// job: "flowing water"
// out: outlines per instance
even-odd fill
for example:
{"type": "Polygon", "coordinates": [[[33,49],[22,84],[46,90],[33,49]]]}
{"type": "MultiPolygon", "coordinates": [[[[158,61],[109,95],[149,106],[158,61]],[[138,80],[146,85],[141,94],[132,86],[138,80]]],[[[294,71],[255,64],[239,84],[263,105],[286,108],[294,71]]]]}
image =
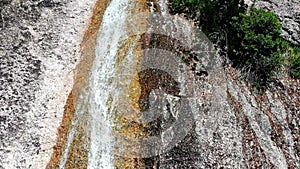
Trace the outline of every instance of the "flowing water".
{"type": "Polygon", "coordinates": [[[114,67],[116,63],[116,58],[118,50],[118,41],[126,36],[125,24],[129,0],[113,0],[105,11],[100,29],[96,35],[97,37],[97,41],[95,53],[95,57],[89,79],[89,83],[87,88],[79,98],[78,105],[76,109],[75,118],[72,123],[73,127],[69,133],[66,149],[60,163],[60,168],[64,168],[65,164],[68,159],[69,148],[72,141],[76,126],[80,120],[81,116],[84,112],[88,112],[90,118],[88,124],[90,135],[90,149],[88,161],[88,168],[113,168],[113,151],[114,139],[112,134],[111,115],[107,102],[113,94],[116,98],[118,92],[114,85],[110,81],[116,74],[114,67]]]}
{"type": "Polygon", "coordinates": [[[89,116],[88,125],[88,132],[90,132],[90,145],[88,159],[88,168],[113,168],[120,163],[123,168],[128,162],[122,159],[123,157],[132,159],[156,156],[170,149],[187,134],[192,125],[193,113],[198,111],[197,95],[202,92],[198,90],[199,81],[195,79],[195,75],[189,71],[190,67],[182,61],[178,54],[173,48],[177,47],[181,50],[190,50],[192,43],[191,28],[189,22],[179,17],[170,17],[166,11],[165,1],[160,1],[160,3],[152,2],[145,7],[145,3],[132,0],[112,0],[104,13],[103,20],[97,35],[95,55],[87,87],[80,95],[72,125],[60,164],[60,168],[65,168],[69,153],[76,129],[84,113],[88,112],[89,116]],[[151,85],[157,86],[151,88],[144,99],[148,99],[151,104],[147,111],[143,111],[140,103],[143,91],[151,85]],[[171,125],[162,132],[153,134],[153,130],[160,132],[152,123],[171,125]],[[152,44],[150,39],[158,37],[158,41],[168,45],[152,44]],[[151,74],[148,79],[141,80],[147,73],[151,74]],[[167,122],[155,122],[161,117],[167,122]],[[159,6],[160,13],[155,12],[159,6]],[[147,72],[144,76],[140,72],[147,72]],[[148,44],[151,49],[146,49],[148,44]],[[177,87],[177,91],[171,91],[177,87]],[[167,89],[165,85],[170,85],[167,89]],[[123,124],[129,123],[134,125],[123,124]]]}
{"type": "MultiPolygon", "coordinates": [[[[83,90],[78,100],[74,117],[59,164],[61,169],[66,168],[73,141],[83,118],[83,114],[88,114],[87,127],[84,137],[88,137],[88,142],[82,143],[88,147],[87,168],[103,168],[107,169],[116,168],[184,168],[188,166],[196,168],[245,168],[251,166],[262,166],[266,168],[276,166],[283,169],[289,166],[299,166],[293,148],[289,147],[289,154],[283,147],[277,147],[278,141],[268,134],[269,130],[281,133],[274,125],[276,121],[272,121],[271,112],[266,112],[257,106],[259,102],[255,103],[256,96],[242,83],[238,82],[230,75],[226,74],[223,59],[217,56],[213,46],[204,34],[194,29],[191,22],[178,16],[172,16],[168,14],[165,0],[147,2],[135,0],[112,0],[106,9],[98,32],[94,58],[87,85],[83,90]]],[[[293,139],[287,138],[289,144],[293,146],[293,139]]],[[[291,131],[287,129],[284,134],[290,136],[291,131]]]]}
{"type": "Polygon", "coordinates": [[[97,36],[96,55],[91,72],[88,105],[88,112],[90,113],[91,145],[88,164],[88,168],[113,168],[113,151],[114,139],[112,134],[111,115],[112,115],[108,107],[107,103],[112,95],[118,96],[118,91],[110,80],[117,75],[114,68],[116,64],[116,57],[118,50],[118,42],[126,35],[125,24],[125,20],[127,13],[126,7],[128,6],[129,0],[122,0],[120,1],[112,1],[108,7],[103,17],[103,21],[97,36]]]}

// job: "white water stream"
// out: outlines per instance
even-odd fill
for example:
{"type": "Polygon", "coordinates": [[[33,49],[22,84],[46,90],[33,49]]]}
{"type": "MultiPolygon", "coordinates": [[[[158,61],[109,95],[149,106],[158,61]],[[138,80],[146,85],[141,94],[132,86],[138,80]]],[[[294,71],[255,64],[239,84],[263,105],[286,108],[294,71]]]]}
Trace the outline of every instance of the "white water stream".
{"type": "Polygon", "coordinates": [[[88,112],[90,118],[88,122],[88,126],[90,134],[90,150],[88,160],[88,168],[91,169],[102,168],[109,169],[113,169],[113,152],[114,140],[112,132],[112,128],[109,107],[107,103],[111,95],[118,96],[115,84],[111,84],[111,79],[115,77],[115,71],[114,67],[116,63],[116,57],[118,50],[118,44],[120,39],[124,39],[126,35],[125,24],[127,14],[130,0],[112,0],[104,14],[100,29],[95,36],[97,36],[96,48],[95,53],[95,58],[91,69],[91,73],[88,80],[89,82],[87,89],[79,98],[78,105],[76,108],[75,117],[72,123],[71,131],[69,132],[66,149],[64,150],[63,157],[60,162],[60,169],[66,168],[65,167],[68,157],[70,146],[73,140],[75,131],[81,116],[84,112],[88,112]]]}
{"type": "Polygon", "coordinates": [[[105,12],[101,26],[97,36],[96,52],[96,56],[91,70],[90,85],[89,107],[91,131],[91,145],[88,164],[88,168],[92,169],[97,168],[106,168],[108,169],[113,168],[113,150],[114,140],[112,132],[112,127],[110,119],[111,115],[107,103],[112,93],[115,92],[113,96],[117,96],[117,90],[110,80],[115,77],[115,71],[114,67],[116,63],[116,58],[118,50],[118,42],[126,36],[126,26],[125,24],[128,6],[129,6],[129,0],[112,0],[105,12]]]}
{"type": "MultiPolygon", "coordinates": [[[[91,70],[88,87],[82,93],[79,99],[71,129],[68,136],[67,145],[60,163],[60,168],[64,169],[68,158],[69,150],[73,140],[76,129],[82,114],[88,111],[89,117],[88,126],[88,132],[90,132],[90,149],[88,159],[88,169],[114,169],[114,154],[123,155],[124,149],[134,149],[131,145],[132,140],[129,141],[129,145],[120,145],[123,138],[119,139],[115,137],[113,130],[114,125],[112,121],[115,112],[119,110],[124,111],[128,109],[130,113],[135,110],[125,107],[120,107],[120,102],[130,103],[127,100],[128,89],[136,67],[136,56],[133,55],[133,50],[141,36],[143,30],[138,25],[140,20],[146,20],[147,13],[139,14],[132,13],[133,9],[137,7],[134,0],[112,0],[106,10],[98,33],[95,54],[95,58],[91,70]],[[126,41],[130,45],[125,47],[127,52],[118,53],[122,49],[121,45],[127,44],[126,41]],[[120,57],[122,57],[122,66],[118,65],[120,57]]],[[[150,157],[169,149],[182,139],[189,130],[192,124],[193,117],[192,113],[198,112],[199,103],[196,97],[188,99],[180,99],[160,91],[158,95],[153,95],[154,98],[160,95],[166,100],[157,106],[165,106],[157,110],[164,113],[170,113],[170,111],[165,109],[167,102],[171,105],[171,112],[176,120],[171,127],[160,135],[151,137],[142,141],[142,157],[150,157]],[[153,145],[150,149],[145,145],[153,145]]],[[[177,81],[181,83],[181,95],[194,96],[200,93],[198,83],[194,81],[194,75],[178,56],[167,49],[163,50],[159,49],[150,49],[144,60],[139,65],[145,69],[150,68],[155,68],[169,73],[177,81]],[[178,65],[182,65],[182,69],[178,69],[178,65]]],[[[165,0],[160,0],[161,14],[153,14],[152,23],[153,24],[149,30],[161,35],[165,35],[179,40],[189,47],[191,46],[192,29],[189,22],[184,19],[177,17],[171,17],[166,11],[165,0]]],[[[137,153],[133,150],[131,152],[137,153]]]]}

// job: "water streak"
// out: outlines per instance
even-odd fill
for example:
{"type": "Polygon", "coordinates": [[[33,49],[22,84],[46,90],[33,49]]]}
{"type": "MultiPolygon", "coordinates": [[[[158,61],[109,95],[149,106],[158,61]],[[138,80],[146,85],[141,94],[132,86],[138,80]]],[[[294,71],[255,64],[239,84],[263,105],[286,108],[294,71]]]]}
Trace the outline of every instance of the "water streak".
{"type": "Polygon", "coordinates": [[[116,56],[118,52],[118,44],[120,40],[126,36],[125,24],[129,0],[113,0],[107,8],[103,18],[102,24],[98,33],[96,48],[96,56],[91,70],[90,83],[89,108],[88,112],[90,113],[91,140],[91,144],[88,164],[88,168],[113,168],[113,150],[114,140],[112,132],[111,122],[108,102],[111,96],[112,95],[116,96],[118,91],[110,80],[115,77],[115,71],[114,67],[116,63],[116,56]]]}

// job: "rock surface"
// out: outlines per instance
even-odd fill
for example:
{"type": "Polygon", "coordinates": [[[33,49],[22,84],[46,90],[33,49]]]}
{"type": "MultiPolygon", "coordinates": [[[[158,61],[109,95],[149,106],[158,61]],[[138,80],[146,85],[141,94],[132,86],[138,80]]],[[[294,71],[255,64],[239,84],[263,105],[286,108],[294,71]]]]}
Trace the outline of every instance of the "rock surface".
{"type": "MultiPolygon", "coordinates": [[[[1,0],[0,5],[0,146],[0,169],[29,168],[36,169],[45,168],[53,152],[52,148],[56,141],[57,131],[63,116],[63,108],[73,84],[75,67],[80,59],[79,46],[91,16],[92,8],[96,0],[30,0],[26,1],[18,0],[1,0]]],[[[261,95],[256,94],[250,86],[239,79],[239,72],[228,66],[224,67],[222,59],[218,57],[218,62],[208,72],[208,76],[202,84],[207,90],[201,101],[201,110],[195,116],[195,124],[193,129],[182,142],[177,145],[169,152],[161,155],[151,160],[158,162],[160,168],[281,168],[300,168],[300,103],[300,82],[287,77],[281,79],[279,84],[273,84],[272,90],[267,90],[265,94],[261,95]]],[[[269,1],[258,1],[256,5],[275,12],[280,18],[284,26],[284,36],[298,44],[300,42],[299,31],[299,0],[271,0],[269,1]]]]}
{"type": "Polygon", "coordinates": [[[32,0],[25,1],[21,0],[2,0],[0,3],[0,106],[0,168],[10,169],[17,168],[44,168],[49,161],[52,152],[52,148],[55,143],[57,130],[62,117],[63,107],[70,89],[71,90],[73,78],[73,70],[79,58],[78,50],[85,30],[88,24],[92,9],[95,2],[94,0],[32,0]]]}

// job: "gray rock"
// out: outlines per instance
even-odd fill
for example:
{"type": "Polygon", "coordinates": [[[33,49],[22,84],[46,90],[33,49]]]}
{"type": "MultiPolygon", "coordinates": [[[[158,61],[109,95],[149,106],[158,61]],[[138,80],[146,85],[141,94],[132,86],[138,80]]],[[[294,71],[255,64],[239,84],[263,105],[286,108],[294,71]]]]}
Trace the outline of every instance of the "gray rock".
{"type": "MultiPolygon", "coordinates": [[[[96,0],[27,0],[1,0],[0,5],[0,159],[0,169],[29,168],[36,169],[45,168],[50,159],[56,141],[57,129],[60,125],[63,113],[63,108],[73,84],[74,69],[80,58],[79,49],[83,34],[91,16],[91,8],[96,0]]],[[[224,67],[222,58],[216,57],[217,62],[208,71],[208,76],[203,82],[204,95],[197,104],[199,111],[195,116],[195,124],[191,132],[169,152],[159,156],[160,168],[276,168],[299,168],[300,144],[299,140],[300,126],[300,81],[287,78],[281,78],[282,86],[273,85],[272,90],[267,90],[265,94],[261,95],[256,94],[250,86],[238,78],[239,72],[230,67],[224,67]]],[[[258,7],[273,11],[279,16],[284,26],[284,36],[295,43],[300,43],[299,32],[299,0],[271,0],[256,2],[258,7]]],[[[208,63],[209,59],[202,61],[208,63]]]]}
{"type": "Polygon", "coordinates": [[[0,110],[0,168],[44,168],[49,160],[56,137],[56,133],[58,125],[61,119],[64,101],[57,103],[55,108],[51,110],[51,106],[49,101],[61,98],[65,99],[67,93],[61,93],[61,95],[57,95],[58,92],[63,92],[64,86],[68,88],[68,84],[66,78],[68,74],[74,66],[79,57],[78,52],[80,42],[88,22],[91,11],[90,9],[94,1],[75,1],[65,0],[61,1],[53,0],[1,0],[0,3],[0,110]],[[45,122],[45,118],[52,122],[45,122]]]}

